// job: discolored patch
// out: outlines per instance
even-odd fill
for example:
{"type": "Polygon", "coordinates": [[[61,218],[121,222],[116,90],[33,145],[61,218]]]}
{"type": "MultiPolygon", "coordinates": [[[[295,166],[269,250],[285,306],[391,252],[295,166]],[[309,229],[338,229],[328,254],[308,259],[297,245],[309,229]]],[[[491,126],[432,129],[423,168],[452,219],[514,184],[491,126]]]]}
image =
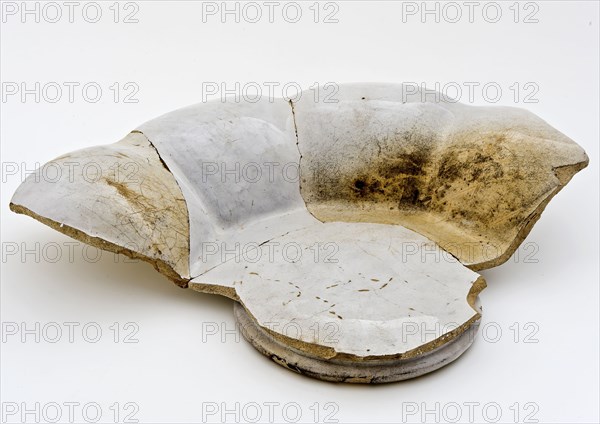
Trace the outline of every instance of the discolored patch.
{"type": "Polygon", "coordinates": [[[499,109],[479,113],[479,118],[457,113],[465,106],[407,105],[372,103],[363,101],[335,114],[329,110],[321,116],[314,110],[297,112],[299,146],[302,156],[300,164],[302,178],[301,191],[310,212],[321,221],[369,222],[402,225],[425,235],[472,269],[484,269],[506,261],[525,237],[547,203],[574,174],[587,165],[588,158],[579,146],[531,114],[511,108],[505,108],[507,116],[498,118],[499,109]]]}
{"type": "Polygon", "coordinates": [[[73,174],[65,173],[60,181],[53,182],[38,178],[28,179],[15,194],[11,207],[20,213],[24,213],[61,230],[69,227],[68,235],[105,249],[141,258],[155,264],[159,270],[180,285],[185,285],[190,277],[189,270],[189,221],[187,205],[174,177],[161,161],[155,149],[142,133],[133,132],[117,143],[104,147],[94,147],[64,155],[51,163],[68,170],[66,163],[76,163],[73,174]],[[88,167],[98,170],[93,177],[82,172],[88,167]],[[60,203],[50,202],[46,199],[61,199],[60,203]]]}

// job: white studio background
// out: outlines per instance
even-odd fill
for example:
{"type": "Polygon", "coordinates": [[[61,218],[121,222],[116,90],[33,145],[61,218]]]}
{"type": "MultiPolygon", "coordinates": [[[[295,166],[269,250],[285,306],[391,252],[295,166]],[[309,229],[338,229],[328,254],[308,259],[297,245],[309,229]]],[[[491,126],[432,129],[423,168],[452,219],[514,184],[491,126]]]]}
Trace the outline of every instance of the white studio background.
{"type": "Polygon", "coordinates": [[[60,415],[60,422],[137,422],[144,423],[247,422],[335,422],[349,423],[434,422],[599,422],[598,210],[599,10],[598,2],[434,2],[366,1],[242,3],[164,1],[43,3],[2,1],[1,32],[1,144],[2,164],[1,395],[3,422],[47,422],[60,415]],[[331,384],[296,375],[264,358],[235,332],[231,301],[175,287],[147,264],[89,249],[30,218],[9,212],[10,197],[27,172],[65,152],[117,141],[139,124],[168,111],[237,89],[241,101],[258,85],[268,97],[268,85],[275,82],[274,94],[279,97],[283,86],[307,88],[319,84],[368,81],[412,83],[445,90],[465,103],[514,105],[531,110],[586,148],[591,163],[552,201],[515,257],[497,268],[483,272],[489,287],[480,295],[484,310],[482,330],[473,346],[457,362],[420,379],[381,386],[331,384]]]}

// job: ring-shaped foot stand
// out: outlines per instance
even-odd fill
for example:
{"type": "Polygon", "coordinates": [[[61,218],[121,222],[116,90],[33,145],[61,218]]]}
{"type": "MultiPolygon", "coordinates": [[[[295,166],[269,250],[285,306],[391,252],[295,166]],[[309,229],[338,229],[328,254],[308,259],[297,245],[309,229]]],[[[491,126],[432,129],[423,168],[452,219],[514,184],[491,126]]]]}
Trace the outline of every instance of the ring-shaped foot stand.
{"type": "Polygon", "coordinates": [[[387,383],[410,379],[432,372],[454,361],[472,345],[481,320],[476,321],[460,335],[448,342],[430,351],[416,357],[405,359],[387,359],[363,361],[326,360],[308,355],[276,339],[260,326],[239,302],[234,302],[234,315],[243,337],[247,340],[260,352],[278,364],[298,373],[323,380],[334,382],[359,383],[387,383]]]}

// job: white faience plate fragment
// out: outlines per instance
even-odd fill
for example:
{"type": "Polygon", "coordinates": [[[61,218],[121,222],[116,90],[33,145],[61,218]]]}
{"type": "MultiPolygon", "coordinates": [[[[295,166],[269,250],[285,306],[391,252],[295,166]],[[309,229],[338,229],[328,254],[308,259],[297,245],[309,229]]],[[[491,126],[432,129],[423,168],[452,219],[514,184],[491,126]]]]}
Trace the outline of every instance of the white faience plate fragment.
{"type": "Polygon", "coordinates": [[[486,284],[473,270],[488,268],[506,261],[529,232],[548,202],[589,160],[577,144],[528,111],[514,108],[465,106],[443,97],[432,99],[395,84],[352,84],[340,86],[334,102],[316,102],[309,94],[293,104],[284,100],[241,103],[208,102],[175,111],[143,124],[118,143],[71,152],[43,166],[69,169],[58,182],[32,175],[19,187],[11,202],[11,210],[31,216],[81,241],[151,262],[157,270],[181,286],[236,299],[235,315],[246,338],[259,350],[290,369],[325,380],[376,383],[403,380],[435,370],[458,357],[472,342],[481,316],[476,297],[486,284]]]}

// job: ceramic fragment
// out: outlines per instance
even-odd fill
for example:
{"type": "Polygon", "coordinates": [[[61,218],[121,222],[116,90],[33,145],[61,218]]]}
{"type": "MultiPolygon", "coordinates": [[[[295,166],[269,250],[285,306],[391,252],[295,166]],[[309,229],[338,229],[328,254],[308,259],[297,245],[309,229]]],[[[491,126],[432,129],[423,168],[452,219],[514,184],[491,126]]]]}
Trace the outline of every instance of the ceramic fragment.
{"type": "Polygon", "coordinates": [[[96,246],[146,260],[180,286],[235,299],[235,315],[245,337],[260,351],[291,370],[326,380],[369,383],[397,381],[430,372],[457,358],[472,342],[482,313],[476,299],[486,282],[475,271],[504,263],[527,235],[552,197],[589,161],[584,151],[574,142],[531,113],[517,108],[466,106],[441,96],[432,100],[399,84],[352,84],[340,86],[334,102],[317,102],[309,95],[296,102],[262,100],[256,103],[209,102],[174,111],[141,125],[118,143],[80,150],[55,159],[20,185],[11,202],[12,211],[27,214],[70,236],[96,246]],[[39,176],[51,165],[69,169],[69,180],[50,181],[39,176]],[[98,176],[91,179],[83,172],[85,163],[93,163],[98,176]]]}

